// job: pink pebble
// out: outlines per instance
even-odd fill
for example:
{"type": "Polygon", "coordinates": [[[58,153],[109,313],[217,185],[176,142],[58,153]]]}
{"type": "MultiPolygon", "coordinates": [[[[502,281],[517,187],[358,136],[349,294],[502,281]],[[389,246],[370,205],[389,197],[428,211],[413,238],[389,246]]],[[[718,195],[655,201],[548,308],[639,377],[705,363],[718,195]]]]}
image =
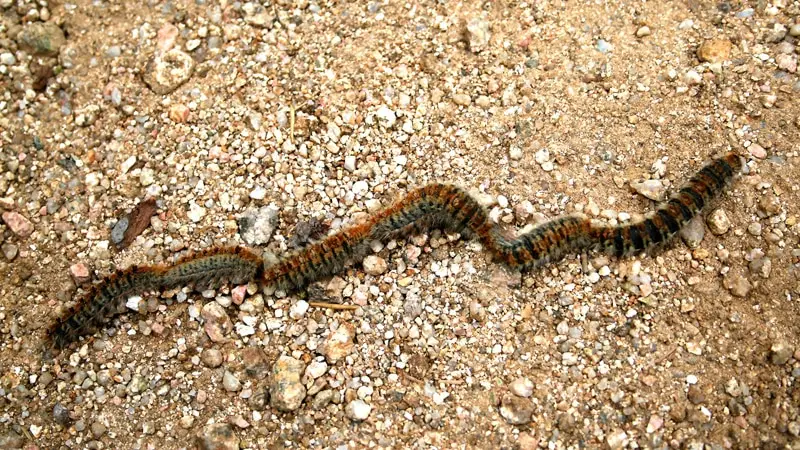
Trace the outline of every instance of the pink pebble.
{"type": "Polygon", "coordinates": [[[160,53],[165,53],[172,49],[179,34],[178,28],[174,25],[170,23],[165,23],[159,30],[157,33],[157,48],[160,53]]]}
{"type": "Polygon", "coordinates": [[[237,305],[241,305],[244,300],[247,290],[247,285],[242,285],[238,286],[232,290],[232,299],[233,303],[237,305]]]}
{"type": "Polygon", "coordinates": [[[34,229],[33,225],[27,218],[16,212],[12,211],[7,211],[2,214],[3,220],[14,233],[23,238],[31,235],[34,229]]]}
{"type": "Polygon", "coordinates": [[[86,282],[90,279],[90,272],[88,267],[83,263],[77,263],[70,266],[70,273],[76,283],[79,284],[86,282]]]}

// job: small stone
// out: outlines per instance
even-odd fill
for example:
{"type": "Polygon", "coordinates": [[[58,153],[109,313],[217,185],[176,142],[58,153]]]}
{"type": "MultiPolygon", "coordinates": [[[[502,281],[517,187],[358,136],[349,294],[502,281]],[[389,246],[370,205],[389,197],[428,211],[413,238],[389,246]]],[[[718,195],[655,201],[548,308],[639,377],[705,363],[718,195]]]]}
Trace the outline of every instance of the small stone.
{"type": "Polygon", "coordinates": [[[533,218],[535,211],[533,205],[529,200],[525,200],[514,207],[514,214],[516,218],[519,223],[527,223],[533,218]]]}
{"type": "Polygon", "coordinates": [[[7,52],[4,52],[0,54],[0,64],[6,65],[9,66],[16,64],[16,60],[15,56],[11,53],[7,52]]]}
{"type": "Polygon", "coordinates": [[[688,70],[684,77],[684,81],[689,85],[696,85],[701,83],[702,79],[701,75],[696,71],[694,70],[688,70]]]}
{"type": "Polygon", "coordinates": [[[616,430],[609,433],[606,438],[606,442],[611,450],[620,450],[624,448],[628,445],[628,437],[625,431],[621,430],[616,430]]]}
{"type": "Polygon", "coordinates": [[[344,163],[344,168],[349,172],[355,172],[356,168],[356,157],[352,155],[347,155],[349,156],[345,156],[344,163]]]}
{"type": "Polygon", "coordinates": [[[326,389],[321,391],[316,395],[312,401],[311,405],[314,410],[320,410],[329,404],[333,399],[334,394],[332,390],[326,389]]]}
{"type": "Polygon", "coordinates": [[[647,433],[653,433],[657,431],[662,427],[664,422],[663,418],[657,415],[651,415],[646,430],[647,433]]]}
{"type": "Polygon", "coordinates": [[[157,35],[156,48],[159,54],[165,53],[172,49],[181,31],[174,25],[171,23],[167,22],[158,29],[157,35]]]}
{"type": "Polygon", "coordinates": [[[355,326],[348,323],[342,323],[338,328],[327,337],[322,346],[321,351],[329,363],[334,363],[350,354],[354,348],[355,326]]]}
{"type": "Polygon", "coordinates": [[[241,388],[241,383],[237,377],[232,373],[226,370],[223,376],[223,388],[229,392],[238,392],[241,388]]]}
{"type": "Polygon", "coordinates": [[[686,348],[689,353],[696,355],[702,355],[702,348],[698,343],[694,342],[687,342],[686,344],[686,348]]]}
{"type": "Polygon", "coordinates": [[[731,378],[726,384],[725,391],[734,398],[740,396],[742,392],[741,388],[738,382],[735,378],[731,378]]]}
{"type": "Polygon", "coordinates": [[[222,353],[218,349],[212,348],[207,348],[202,351],[201,356],[201,360],[203,364],[210,368],[216,368],[220,366],[223,362],[223,357],[222,353]]]}
{"type": "Polygon", "coordinates": [[[7,211],[2,214],[3,220],[14,233],[20,237],[25,238],[29,237],[35,229],[33,225],[25,216],[13,211],[7,211]]]}
{"type": "Polygon", "coordinates": [[[727,233],[731,227],[731,223],[724,209],[718,208],[713,211],[707,218],[707,223],[710,230],[714,235],[721,235],[727,233]]]}
{"type": "Polygon", "coordinates": [[[483,19],[477,18],[472,18],[466,25],[466,33],[470,51],[477,53],[484,49],[489,42],[491,35],[489,28],[489,22],[483,19]]]}
{"type": "Polygon", "coordinates": [[[18,254],[18,246],[8,243],[2,244],[2,251],[7,261],[13,261],[18,254]]]}
{"type": "Polygon", "coordinates": [[[770,349],[770,360],[773,364],[778,365],[783,365],[787,363],[793,354],[793,349],[788,343],[780,341],[773,344],[770,349]]]}
{"type": "Polygon", "coordinates": [[[247,291],[247,285],[242,284],[231,290],[231,294],[232,302],[237,305],[241,305],[245,298],[247,291]]]}
{"type": "Polygon", "coordinates": [[[298,409],[306,395],[306,389],[300,381],[302,375],[306,367],[303,362],[294,358],[283,355],[274,364],[272,370],[272,376],[270,382],[270,404],[275,408],[284,412],[289,412],[298,409]]]}
{"type": "Polygon", "coordinates": [[[199,39],[192,39],[187,41],[185,47],[187,51],[193,51],[198,48],[201,44],[202,41],[199,39]]]}
{"type": "Polygon", "coordinates": [[[509,158],[512,160],[521,160],[523,156],[523,153],[521,148],[517,146],[512,146],[509,151],[509,158]]]}
{"type": "Polygon", "coordinates": [[[463,106],[469,106],[471,103],[471,99],[469,95],[461,93],[457,93],[452,96],[454,102],[458,105],[463,106]]]}
{"type": "Polygon", "coordinates": [[[106,431],[107,430],[105,425],[99,422],[93,422],[91,426],[90,427],[92,434],[95,439],[98,439],[104,435],[106,431]]]}
{"type": "Polygon", "coordinates": [[[358,195],[362,195],[369,191],[369,184],[364,180],[359,180],[354,183],[352,189],[353,194],[358,195]]]}
{"type": "Polygon", "coordinates": [[[506,107],[515,105],[518,100],[516,93],[515,85],[511,83],[507,88],[503,90],[501,100],[502,105],[506,107]]]}
{"type": "MultiPolygon", "coordinates": [[[[248,114],[247,121],[251,129],[255,131],[259,131],[261,127],[262,119],[262,115],[256,112],[248,114]]],[[[258,157],[263,157],[258,155],[254,155],[258,157]]]]}
{"type": "Polygon", "coordinates": [[[532,395],[534,386],[532,381],[529,378],[523,377],[515,380],[511,383],[510,388],[511,392],[515,395],[522,397],[529,397],[532,395]]]}
{"type": "Polygon", "coordinates": [[[231,425],[226,423],[216,423],[205,427],[198,437],[197,442],[198,447],[202,450],[239,450],[240,446],[240,442],[231,425]]]}
{"type": "Polygon", "coordinates": [[[797,37],[800,36],[800,23],[795,23],[790,27],[789,31],[789,35],[793,37],[797,37]]]}
{"type": "Polygon", "coordinates": [[[247,420],[245,420],[243,416],[239,414],[237,414],[237,415],[230,419],[230,422],[240,428],[241,429],[249,428],[250,424],[247,420]]]}
{"type": "Polygon", "coordinates": [[[347,284],[345,280],[338,276],[334,276],[330,280],[325,287],[325,294],[328,298],[335,299],[341,299],[343,291],[347,284]]]}
{"type": "Polygon", "coordinates": [[[747,297],[752,288],[752,285],[746,277],[738,273],[731,273],[723,279],[723,284],[725,288],[729,290],[732,295],[742,298],[747,297]]]}
{"type": "Polygon", "coordinates": [[[204,207],[200,206],[195,203],[191,203],[188,211],[187,216],[192,222],[196,223],[201,221],[206,214],[206,210],[204,207]]]}
{"type": "Polygon", "coordinates": [[[70,274],[77,285],[82,284],[90,280],[91,275],[89,269],[84,263],[77,263],[70,266],[70,274]]]}
{"type": "Polygon", "coordinates": [[[656,201],[663,201],[666,196],[666,189],[660,180],[646,180],[644,181],[631,183],[631,187],[638,193],[649,199],[656,201]]]}
{"type": "Polygon", "coordinates": [[[476,101],[475,101],[478,106],[484,109],[488,109],[491,105],[492,101],[491,97],[483,95],[481,95],[477,97],[476,101]]]}
{"type": "Polygon", "coordinates": [[[644,25],[637,29],[636,34],[636,36],[640,38],[648,36],[652,33],[651,32],[650,28],[646,25],[644,25]]]}
{"type": "Polygon", "coordinates": [[[369,274],[374,276],[378,276],[384,274],[388,269],[388,265],[384,259],[376,255],[368,255],[363,261],[364,271],[369,274]]]}
{"type": "Polygon", "coordinates": [[[759,201],[759,210],[763,213],[768,217],[775,216],[781,212],[781,206],[779,198],[771,193],[769,193],[761,197],[759,201]]]}
{"type": "Polygon", "coordinates": [[[767,156],[766,150],[760,145],[753,142],[747,149],[751,156],[758,159],[765,159],[767,156]]]}
{"type": "Polygon", "coordinates": [[[37,55],[50,56],[57,56],[61,47],[66,43],[65,35],[59,26],[52,22],[31,22],[24,27],[22,31],[18,36],[18,41],[21,47],[31,50],[37,55]]]}
{"type": "Polygon", "coordinates": [[[247,23],[254,26],[262,28],[271,29],[276,18],[271,8],[267,8],[258,3],[252,2],[247,2],[242,9],[246,13],[244,18],[247,23]]]}
{"type": "Polygon", "coordinates": [[[184,415],[179,421],[179,426],[180,424],[181,428],[188,429],[192,427],[193,425],[195,420],[193,416],[189,415],[184,415]]]}
{"type": "Polygon", "coordinates": [[[205,304],[201,312],[201,317],[205,320],[204,329],[209,337],[214,342],[227,342],[226,335],[233,329],[233,325],[225,310],[217,301],[212,301],[205,304]]]}
{"type": "Polygon", "coordinates": [[[186,105],[180,104],[172,104],[169,109],[169,117],[173,122],[178,123],[185,123],[188,119],[190,113],[190,109],[186,105]]]}
{"type": "Polygon", "coordinates": [[[596,43],[596,49],[602,53],[608,53],[612,51],[613,50],[613,46],[611,43],[604,39],[598,39],[596,43]]]}
{"type": "Polygon", "coordinates": [[[244,241],[248,244],[253,246],[266,244],[270,239],[277,225],[279,210],[274,206],[270,205],[255,209],[249,209],[238,219],[239,233],[244,241]]]}
{"type": "Polygon", "coordinates": [[[797,56],[790,54],[780,54],[775,57],[776,63],[779,69],[785,70],[790,73],[797,73],[797,56]]]}
{"type": "Polygon", "coordinates": [[[380,125],[386,128],[392,128],[396,122],[397,118],[395,112],[390,109],[386,106],[382,106],[376,111],[375,115],[379,120],[380,125]]]}
{"type": "Polygon", "coordinates": [[[191,56],[179,49],[175,48],[163,54],[154,54],[147,63],[144,70],[143,79],[153,92],[159,95],[165,95],[174,91],[184,83],[191,77],[194,67],[194,61],[191,56]]]}
{"type": "Polygon", "coordinates": [[[35,438],[39,438],[44,428],[39,425],[34,424],[30,425],[29,430],[33,436],[35,438]]]}
{"type": "Polygon", "coordinates": [[[562,354],[562,364],[566,366],[573,366],[577,364],[578,362],[578,357],[575,353],[571,352],[566,352],[562,354]]]}
{"type": "Polygon", "coordinates": [[[753,222],[749,224],[747,229],[749,234],[750,234],[754,236],[760,236],[762,233],[762,225],[758,222],[753,222]]]}
{"type": "Polygon", "coordinates": [[[139,180],[141,185],[145,187],[151,185],[155,182],[155,171],[150,168],[144,168],[140,171],[139,180]]]}
{"type": "Polygon", "coordinates": [[[500,409],[499,408],[500,414],[509,424],[516,425],[521,425],[528,424],[531,420],[534,409],[533,403],[529,399],[507,394],[502,397],[500,409]]]}
{"type": "Polygon", "coordinates": [[[539,445],[539,439],[531,432],[520,432],[518,440],[519,450],[534,450],[538,449],[539,445]]]}
{"type": "Polygon", "coordinates": [[[328,364],[324,361],[320,361],[314,360],[308,365],[306,369],[305,374],[313,379],[319,378],[326,373],[328,369],[328,364]]]}
{"type": "Polygon", "coordinates": [[[539,150],[534,154],[534,158],[537,163],[541,165],[542,164],[549,161],[550,158],[550,154],[548,149],[547,148],[543,148],[539,150]]]}
{"type": "Polygon", "coordinates": [[[139,312],[144,302],[141,296],[130,296],[126,301],[126,307],[132,311],[139,312]]]}
{"type": "Polygon", "coordinates": [[[698,59],[702,62],[721,63],[729,59],[732,47],[732,43],[726,38],[715,38],[704,42],[700,45],[697,51],[698,59]]]}
{"type": "Polygon", "coordinates": [[[270,361],[265,352],[260,347],[250,346],[243,349],[241,353],[241,357],[245,372],[247,376],[258,379],[266,379],[269,374],[270,365],[270,361]]]}
{"type": "Polygon", "coordinates": [[[681,229],[680,233],[681,237],[687,245],[688,247],[693,249],[698,247],[704,238],[705,228],[703,221],[702,216],[698,215],[692,219],[681,229]]]}
{"type": "Polygon", "coordinates": [[[705,395],[697,385],[693,385],[688,388],[687,393],[687,397],[690,402],[696,405],[702,404],[705,400],[705,395]]]}
{"type": "Polygon", "coordinates": [[[751,272],[765,279],[768,279],[771,273],[772,265],[772,261],[768,256],[763,258],[757,258],[749,263],[749,268],[751,272]]]}
{"type": "Polygon", "coordinates": [[[353,421],[362,421],[366,419],[370,414],[373,407],[361,400],[353,400],[346,406],[345,411],[346,415],[353,421]]]}
{"type": "Polygon", "coordinates": [[[53,413],[54,421],[62,426],[66,426],[70,421],[69,410],[60,403],[56,403],[53,409],[53,413]]]}
{"type": "Polygon", "coordinates": [[[297,320],[301,319],[305,315],[309,308],[309,303],[303,300],[299,300],[291,307],[289,315],[292,319],[297,320]]]}
{"type": "Polygon", "coordinates": [[[256,200],[262,200],[266,197],[267,191],[263,186],[258,186],[250,192],[249,197],[256,200]]]}

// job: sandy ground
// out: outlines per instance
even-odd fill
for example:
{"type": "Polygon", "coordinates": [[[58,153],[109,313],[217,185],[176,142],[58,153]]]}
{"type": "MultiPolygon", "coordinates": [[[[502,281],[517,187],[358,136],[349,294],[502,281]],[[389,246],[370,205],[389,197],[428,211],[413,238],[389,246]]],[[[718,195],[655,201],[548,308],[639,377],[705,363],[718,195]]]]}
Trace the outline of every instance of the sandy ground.
{"type": "Polygon", "coordinates": [[[0,0],[0,246],[0,447],[7,448],[607,448],[800,448],[800,227],[797,222],[800,187],[800,82],[797,71],[800,5],[796,2],[635,2],[318,2],[303,0],[260,3],[0,0]],[[375,245],[370,259],[297,295],[281,296],[251,286],[147,294],[129,311],[49,364],[40,360],[45,329],[93,283],[116,267],[172,261],[188,251],[224,244],[253,245],[281,255],[307,235],[310,218],[337,228],[376,210],[426,181],[451,181],[475,192],[510,230],[576,210],[609,221],[634,220],[656,205],[651,200],[671,191],[710,158],[734,149],[748,159],[747,171],[676,243],[635,258],[575,257],[520,276],[493,265],[476,243],[438,232],[375,245]],[[155,199],[156,213],[121,251],[117,222],[145,199],[155,199]],[[357,306],[355,311],[308,307],[313,300],[357,306]],[[253,231],[243,217],[265,219],[253,231]]]}

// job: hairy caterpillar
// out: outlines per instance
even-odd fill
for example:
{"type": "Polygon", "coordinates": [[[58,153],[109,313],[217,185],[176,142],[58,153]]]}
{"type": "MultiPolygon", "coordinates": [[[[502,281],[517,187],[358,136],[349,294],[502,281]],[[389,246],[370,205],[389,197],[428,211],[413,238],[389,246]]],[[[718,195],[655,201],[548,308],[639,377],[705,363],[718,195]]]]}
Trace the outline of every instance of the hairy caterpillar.
{"type": "Polygon", "coordinates": [[[341,271],[348,262],[358,260],[367,253],[371,241],[438,227],[475,236],[495,260],[513,269],[528,270],[560,259],[571,253],[599,251],[619,256],[645,251],[672,239],[689,220],[696,216],[717,196],[743,167],[743,159],[734,153],[729,153],[706,165],[669,199],[641,221],[615,226],[597,224],[581,216],[563,216],[539,225],[529,232],[513,238],[507,237],[501,228],[490,220],[487,211],[466,192],[452,185],[433,183],[412,191],[395,204],[372,216],[364,223],[344,229],[320,241],[309,245],[271,264],[266,263],[260,256],[243,247],[211,249],[188,256],[169,266],[135,266],[107,276],[84,296],[70,312],[56,322],[48,331],[49,345],[46,354],[58,352],[85,335],[90,334],[124,309],[128,297],[148,291],[168,289],[191,284],[203,288],[216,286],[227,281],[238,285],[255,279],[263,285],[283,290],[300,290],[310,283],[341,271]]]}

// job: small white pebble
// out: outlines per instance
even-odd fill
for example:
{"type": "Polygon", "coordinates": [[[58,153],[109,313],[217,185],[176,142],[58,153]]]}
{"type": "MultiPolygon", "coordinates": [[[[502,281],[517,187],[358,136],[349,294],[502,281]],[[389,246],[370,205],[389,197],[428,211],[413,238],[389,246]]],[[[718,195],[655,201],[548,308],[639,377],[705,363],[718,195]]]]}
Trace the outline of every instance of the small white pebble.
{"type": "Polygon", "coordinates": [[[347,415],[351,420],[358,421],[362,421],[366,419],[370,414],[373,407],[362,400],[353,400],[346,406],[345,411],[347,415]]]}
{"type": "Polygon", "coordinates": [[[250,198],[257,200],[263,200],[266,196],[267,191],[263,186],[259,186],[249,193],[250,198]]]}
{"type": "Polygon", "coordinates": [[[138,296],[133,296],[129,298],[128,298],[126,302],[126,307],[132,310],[137,312],[140,310],[140,306],[143,300],[142,297],[138,296]]]}
{"type": "Polygon", "coordinates": [[[291,307],[289,315],[291,318],[296,320],[301,318],[305,315],[309,308],[309,303],[303,300],[299,300],[291,307]]]}

